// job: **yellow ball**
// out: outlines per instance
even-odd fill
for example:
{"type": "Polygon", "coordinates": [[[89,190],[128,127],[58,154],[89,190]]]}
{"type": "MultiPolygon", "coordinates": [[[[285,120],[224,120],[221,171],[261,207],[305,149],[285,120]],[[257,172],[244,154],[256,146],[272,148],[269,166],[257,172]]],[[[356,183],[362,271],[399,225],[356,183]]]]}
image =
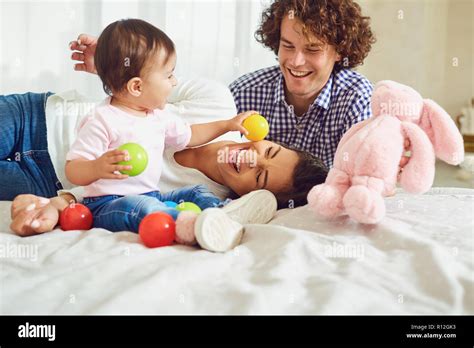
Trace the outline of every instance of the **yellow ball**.
{"type": "Polygon", "coordinates": [[[266,119],[262,116],[258,114],[253,114],[244,120],[243,127],[250,133],[245,137],[252,141],[259,141],[264,139],[267,135],[269,131],[269,125],[266,119]]]}

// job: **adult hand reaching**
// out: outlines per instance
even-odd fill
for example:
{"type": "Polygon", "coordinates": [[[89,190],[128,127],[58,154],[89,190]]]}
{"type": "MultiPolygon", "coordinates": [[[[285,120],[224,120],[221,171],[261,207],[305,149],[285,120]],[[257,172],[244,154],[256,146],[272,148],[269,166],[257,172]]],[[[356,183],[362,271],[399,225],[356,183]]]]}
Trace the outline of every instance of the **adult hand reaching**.
{"type": "Polygon", "coordinates": [[[74,51],[71,56],[71,59],[75,61],[79,61],[80,63],[75,64],[74,69],[77,71],[83,71],[95,74],[98,74],[95,67],[94,58],[95,52],[97,45],[97,38],[93,36],[85,34],[82,34],[78,36],[77,40],[70,42],[69,46],[72,51],[74,51]]]}

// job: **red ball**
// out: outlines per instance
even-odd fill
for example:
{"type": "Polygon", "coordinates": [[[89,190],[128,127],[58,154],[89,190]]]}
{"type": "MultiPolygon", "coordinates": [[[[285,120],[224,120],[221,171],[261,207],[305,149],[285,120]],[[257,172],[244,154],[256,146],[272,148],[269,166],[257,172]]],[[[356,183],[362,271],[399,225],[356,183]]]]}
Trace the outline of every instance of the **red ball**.
{"type": "Polygon", "coordinates": [[[161,212],[156,212],[148,215],[142,220],[139,226],[139,234],[143,242],[147,247],[152,248],[166,246],[168,246],[172,244],[175,238],[175,223],[172,217],[168,214],[161,212]]]}
{"type": "Polygon", "coordinates": [[[84,205],[77,203],[72,203],[62,211],[59,218],[59,222],[61,229],[65,231],[72,230],[88,230],[92,227],[93,223],[93,217],[91,211],[84,205]]]}

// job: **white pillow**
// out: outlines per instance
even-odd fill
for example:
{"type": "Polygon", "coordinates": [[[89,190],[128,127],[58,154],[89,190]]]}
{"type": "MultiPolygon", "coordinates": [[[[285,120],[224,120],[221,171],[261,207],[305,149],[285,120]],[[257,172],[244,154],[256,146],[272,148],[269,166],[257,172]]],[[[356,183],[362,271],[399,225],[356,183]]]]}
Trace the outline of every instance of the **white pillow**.
{"type": "Polygon", "coordinates": [[[58,93],[53,95],[48,98],[45,110],[46,117],[48,149],[53,165],[59,179],[65,188],[69,189],[73,186],[65,177],[64,169],[66,160],[66,155],[75,139],[76,139],[77,129],[84,117],[94,108],[98,101],[89,99],[83,96],[75,90],[58,93]]]}
{"type": "MultiPolygon", "coordinates": [[[[190,124],[213,122],[219,120],[229,119],[235,116],[237,112],[233,97],[229,89],[224,85],[216,81],[205,79],[192,79],[190,80],[180,79],[177,85],[168,99],[168,103],[165,109],[169,112],[182,118],[190,124]]],[[[212,141],[212,142],[225,140],[239,142],[243,142],[239,132],[229,132],[212,141]]]]}

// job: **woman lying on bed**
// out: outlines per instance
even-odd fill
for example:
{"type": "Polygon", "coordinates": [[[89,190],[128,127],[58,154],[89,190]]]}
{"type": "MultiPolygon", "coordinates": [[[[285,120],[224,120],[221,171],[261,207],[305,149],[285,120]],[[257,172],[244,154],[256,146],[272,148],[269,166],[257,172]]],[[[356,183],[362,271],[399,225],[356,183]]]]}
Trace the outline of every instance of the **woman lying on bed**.
{"type": "MultiPolygon", "coordinates": [[[[69,191],[60,189],[72,186],[57,168],[63,168],[67,147],[59,143],[70,144],[74,139],[74,129],[77,122],[69,117],[58,117],[52,122],[50,113],[45,111],[58,95],[28,93],[23,95],[0,96],[0,133],[1,137],[0,156],[0,200],[9,200],[14,199],[11,210],[11,229],[19,235],[26,236],[51,231],[58,223],[59,214],[69,203],[82,201],[81,188],[74,188],[69,191]],[[50,199],[42,197],[55,197],[50,199]]],[[[252,191],[264,188],[275,194],[279,207],[295,207],[306,203],[306,195],[313,186],[325,180],[327,170],[320,160],[304,152],[291,149],[284,145],[263,140],[259,142],[240,143],[231,141],[220,141],[174,153],[170,150],[165,152],[165,165],[160,183],[161,192],[166,192],[189,185],[204,184],[203,190],[207,189],[223,200],[229,197],[236,198],[252,191]],[[241,163],[239,170],[226,159],[236,149],[249,149],[255,157],[241,163]]],[[[231,110],[227,109],[227,113],[233,113],[234,107],[232,102],[231,110]]]]}

